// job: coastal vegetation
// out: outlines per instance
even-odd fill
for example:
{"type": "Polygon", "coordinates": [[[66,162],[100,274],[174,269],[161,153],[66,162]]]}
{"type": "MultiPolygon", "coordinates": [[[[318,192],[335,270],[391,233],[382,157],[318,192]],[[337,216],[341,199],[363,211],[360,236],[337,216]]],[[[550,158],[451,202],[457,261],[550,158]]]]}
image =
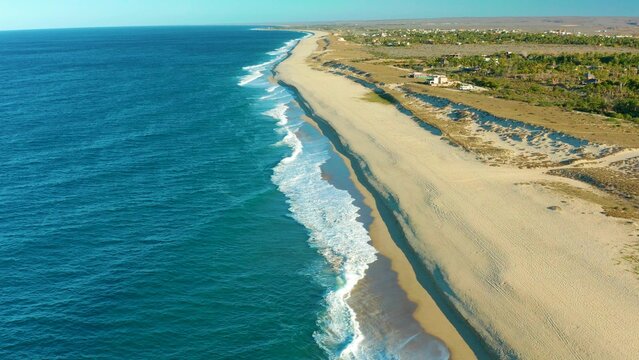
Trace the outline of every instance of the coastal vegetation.
{"type": "Polygon", "coordinates": [[[549,30],[542,32],[526,32],[510,29],[472,30],[408,29],[349,29],[340,34],[341,40],[362,46],[379,61],[389,65],[411,70],[445,74],[453,81],[470,84],[486,89],[485,94],[493,97],[526,102],[537,106],[555,106],[571,111],[578,111],[602,115],[612,119],[625,119],[639,124],[639,36],[608,34],[603,30],[596,34],[573,33],[562,30],[549,30]]]}
{"type": "Polygon", "coordinates": [[[525,55],[503,52],[489,55],[459,56],[455,55],[417,59],[390,61],[393,65],[417,71],[429,71],[446,73],[451,79],[473,84],[487,89],[488,94],[500,98],[523,101],[542,106],[554,105],[567,109],[600,114],[611,117],[628,119],[639,123],[639,54],[620,53],[612,54],[566,54],[558,55],[536,54],[525,55]]]}
{"type": "Polygon", "coordinates": [[[541,33],[523,32],[516,30],[497,29],[491,30],[445,30],[398,29],[394,30],[372,30],[350,31],[343,37],[349,41],[369,45],[394,46],[409,46],[413,44],[454,44],[458,45],[471,44],[510,44],[515,43],[538,44],[587,45],[639,48],[639,38],[625,35],[609,35],[605,34],[588,35],[557,30],[546,31],[541,33]]]}
{"type": "Polygon", "coordinates": [[[371,102],[383,104],[391,104],[388,100],[382,97],[376,93],[371,91],[371,92],[367,94],[362,98],[365,100],[369,102],[371,102]]]}

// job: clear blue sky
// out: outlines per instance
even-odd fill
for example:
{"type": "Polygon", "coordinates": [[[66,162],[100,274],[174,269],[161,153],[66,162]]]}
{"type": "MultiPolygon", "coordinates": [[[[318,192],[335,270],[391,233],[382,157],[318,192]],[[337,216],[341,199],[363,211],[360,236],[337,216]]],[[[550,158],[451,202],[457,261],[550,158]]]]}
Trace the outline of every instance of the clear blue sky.
{"type": "Polygon", "coordinates": [[[302,21],[427,18],[473,16],[639,16],[639,0],[427,0],[218,0],[0,0],[0,29],[13,29],[145,25],[214,24],[257,24],[302,21]]]}

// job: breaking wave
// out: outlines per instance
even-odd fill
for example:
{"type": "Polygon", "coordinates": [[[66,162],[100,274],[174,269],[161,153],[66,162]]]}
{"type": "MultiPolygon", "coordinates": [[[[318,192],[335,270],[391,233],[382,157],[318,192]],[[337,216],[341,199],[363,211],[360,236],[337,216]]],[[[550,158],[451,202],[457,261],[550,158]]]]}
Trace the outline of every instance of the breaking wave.
{"type": "MultiPolygon", "coordinates": [[[[370,243],[370,237],[364,225],[358,221],[359,210],[349,192],[337,188],[323,178],[321,167],[329,158],[329,146],[305,148],[304,140],[298,136],[298,129],[304,121],[298,116],[291,116],[292,108],[297,107],[292,94],[286,89],[267,81],[256,82],[253,86],[263,88],[265,94],[259,100],[272,107],[263,113],[276,121],[276,129],[284,136],[277,145],[290,147],[291,151],[290,155],[282,159],[273,170],[272,180],[287,198],[292,216],[301,224],[307,228],[309,233],[308,243],[322,255],[330,266],[336,278],[335,284],[328,289],[324,299],[326,304],[325,310],[317,320],[319,330],[315,332],[314,337],[319,346],[324,349],[331,359],[356,359],[365,357],[360,352],[360,344],[364,338],[360,330],[356,315],[347,302],[352,291],[358,282],[363,278],[368,267],[376,258],[376,251],[370,243]]],[[[267,74],[278,62],[282,61],[299,40],[293,40],[276,50],[269,53],[274,58],[264,63],[243,68],[250,73],[240,81],[240,85],[244,86],[267,74]]]]}

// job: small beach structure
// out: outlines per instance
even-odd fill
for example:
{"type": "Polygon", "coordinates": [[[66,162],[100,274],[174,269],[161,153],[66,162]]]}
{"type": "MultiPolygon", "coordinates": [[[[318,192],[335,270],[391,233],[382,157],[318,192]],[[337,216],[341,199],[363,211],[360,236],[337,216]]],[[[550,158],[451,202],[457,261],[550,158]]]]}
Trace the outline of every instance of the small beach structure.
{"type": "Polygon", "coordinates": [[[443,85],[448,84],[448,80],[447,76],[443,75],[439,75],[429,74],[418,72],[414,72],[409,74],[408,73],[408,77],[420,80],[427,84],[436,86],[439,85],[443,85]]]}
{"type": "Polygon", "coordinates": [[[432,75],[432,78],[428,83],[433,86],[444,85],[448,84],[448,80],[447,76],[443,75],[432,75]]]}

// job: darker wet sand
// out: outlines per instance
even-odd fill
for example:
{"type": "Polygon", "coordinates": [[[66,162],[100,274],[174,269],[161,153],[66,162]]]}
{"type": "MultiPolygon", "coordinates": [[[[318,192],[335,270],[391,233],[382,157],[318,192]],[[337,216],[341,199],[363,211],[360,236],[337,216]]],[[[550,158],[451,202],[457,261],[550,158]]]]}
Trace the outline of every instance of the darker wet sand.
{"type": "Polygon", "coordinates": [[[383,198],[367,180],[364,169],[354,156],[341,142],[337,133],[312,111],[301,97],[299,104],[309,116],[303,118],[330,140],[339,158],[332,157],[322,168],[323,177],[339,188],[350,192],[360,210],[360,221],[367,225],[374,247],[379,251],[378,260],[371,265],[364,278],[356,287],[349,303],[356,311],[364,329],[366,337],[388,345],[383,349],[391,350],[388,346],[398,347],[403,344],[401,352],[405,358],[422,358],[424,350],[437,360],[444,351],[437,345],[437,341],[443,341],[451,359],[489,359],[494,357],[490,350],[478,335],[436,289],[436,281],[421,265],[418,256],[410,247],[400,227],[393,215],[394,209],[389,208],[383,198]]]}

